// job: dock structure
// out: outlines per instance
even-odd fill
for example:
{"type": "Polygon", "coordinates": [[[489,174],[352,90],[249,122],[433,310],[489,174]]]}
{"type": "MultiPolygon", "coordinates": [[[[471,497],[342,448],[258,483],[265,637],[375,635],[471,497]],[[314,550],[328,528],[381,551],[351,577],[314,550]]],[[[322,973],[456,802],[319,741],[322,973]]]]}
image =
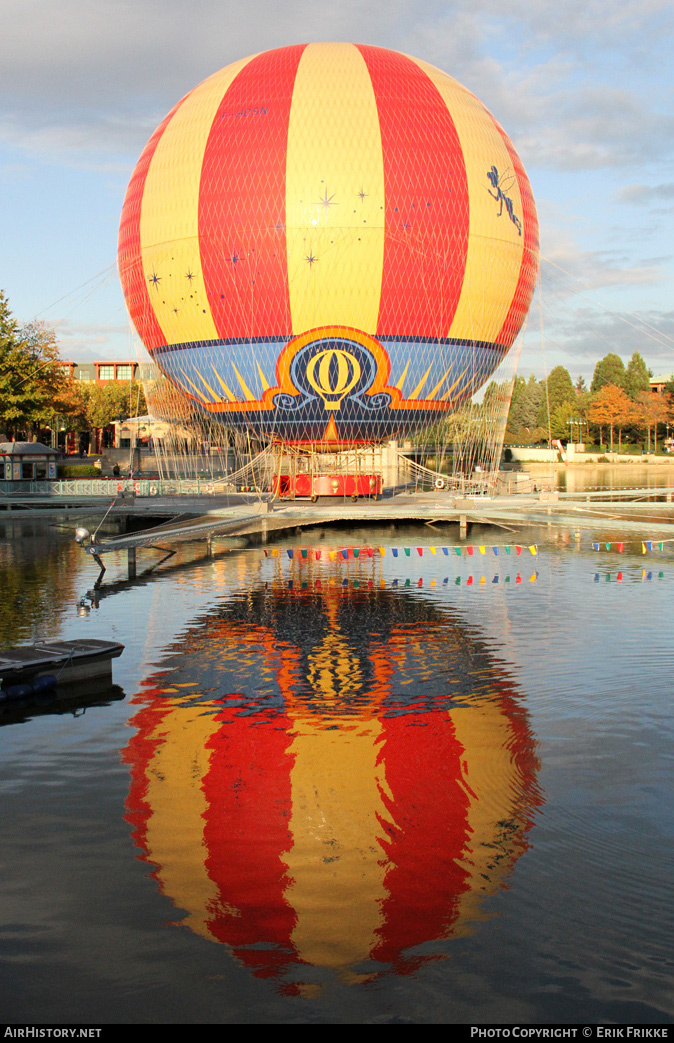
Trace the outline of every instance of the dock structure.
{"type": "Polygon", "coordinates": [[[469,539],[472,526],[493,527],[512,532],[543,526],[571,526],[576,532],[598,526],[607,532],[639,534],[657,529],[661,538],[674,537],[674,487],[660,485],[635,489],[595,489],[576,492],[549,491],[490,495],[462,496],[448,489],[422,493],[407,487],[386,490],[380,498],[305,500],[279,500],[266,493],[226,491],[202,494],[138,496],[126,492],[113,496],[75,495],[66,497],[3,495],[0,506],[11,507],[11,513],[0,513],[0,519],[10,524],[23,518],[58,518],[60,526],[87,524],[92,531],[77,540],[99,565],[103,575],[105,555],[126,552],[129,578],[136,577],[139,550],[145,547],[159,550],[169,557],[178,543],[202,541],[210,557],[217,540],[221,550],[269,542],[298,530],[324,526],[405,525],[456,525],[456,543],[469,539]],[[124,529],[145,516],[148,527],[114,536],[98,536],[103,518],[119,519],[124,529]]]}
{"type": "Polygon", "coordinates": [[[666,498],[658,502],[644,498],[655,496],[665,497],[669,489],[627,490],[609,500],[604,499],[606,492],[571,494],[562,493],[465,498],[434,494],[400,494],[377,500],[363,500],[356,502],[283,502],[249,498],[238,503],[213,506],[205,513],[186,513],[153,527],[104,539],[92,538],[83,546],[103,568],[103,557],[114,552],[127,552],[130,579],[136,575],[137,551],[145,546],[170,553],[173,546],[179,542],[204,541],[210,556],[215,540],[225,540],[228,546],[240,547],[249,543],[267,543],[290,532],[329,525],[356,527],[371,525],[456,525],[458,541],[467,540],[472,526],[493,527],[513,532],[536,526],[566,525],[578,530],[598,526],[607,531],[639,533],[655,528],[665,537],[674,537],[674,504],[666,498]]]}
{"type": "Polygon", "coordinates": [[[112,678],[111,660],[120,656],[124,649],[121,643],[91,639],[79,639],[67,641],[49,640],[30,646],[24,646],[0,651],[0,676],[4,684],[0,691],[0,698],[7,687],[22,681],[32,681],[45,675],[54,675],[54,683],[71,683],[103,677],[112,678]]]}

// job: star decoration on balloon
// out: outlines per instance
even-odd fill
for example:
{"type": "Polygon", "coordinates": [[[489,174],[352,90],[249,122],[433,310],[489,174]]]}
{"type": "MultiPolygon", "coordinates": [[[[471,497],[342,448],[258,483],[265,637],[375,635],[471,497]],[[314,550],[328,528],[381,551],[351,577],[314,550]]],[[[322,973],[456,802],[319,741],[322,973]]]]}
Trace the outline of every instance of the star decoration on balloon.
{"type": "Polygon", "coordinates": [[[338,205],[333,202],[335,194],[334,193],[330,196],[328,196],[328,191],[326,187],[324,194],[320,199],[318,205],[327,213],[331,206],[338,205]]]}

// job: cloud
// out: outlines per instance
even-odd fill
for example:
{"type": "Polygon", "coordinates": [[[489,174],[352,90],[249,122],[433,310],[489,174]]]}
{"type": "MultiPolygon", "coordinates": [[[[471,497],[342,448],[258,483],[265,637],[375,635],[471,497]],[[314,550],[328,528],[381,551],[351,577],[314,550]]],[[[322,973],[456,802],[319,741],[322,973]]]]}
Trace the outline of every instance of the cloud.
{"type": "Polygon", "coordinates": [[[74,323],[66,319],[57,319],[53,324],[55,328],[61,359],[83,362],[103,361],[107,360],[122,361],[129,360],[147,362],[149,357],[136,337],[133,337],[133,350],[129,349],[129,325],[108,325],[93,323],[74,323]]]}
{"type": "Polygon", "coordinates": [[[652,259],[647,263],[635,264],[632,256],[622,251],[611,251],[605,247],[599,250],[586,250],[579,246],[573,234],[576,229],[561,215],[554,215],[554,208],[544,207],[547,212],[541,246],[541,266],[544,289],[546,285],[560,298],[587,292],[595,293],[601,289],[647,285],[656,286],[669,281],[670,275],[666,267],[671,258],[652,259]]]}
{"type": "MultiPolygon", "coordinates": [[[[144,142],[152,133],[156,124],[152,119],[122,119],[113,115],[102,114],[89,120],[82,119],[76,122],[57,123],[38,120],[26,121],[14,116],[0,117],[0,141],[14,150],[29,156],[45,158],[54,163],[80,169],[128,173],[129,162],[128,157],[129,147],[132,141],[144,142]]],[[[20,166],[15,163],[4,165],[7,172],[20,166]]]]}
{"type": "Polygon", "coordinates": [[[589,382],[598,361],[611,351],[618,354],[626,364],[635,352],[641,354],[649,368],[656,374],[674,372],[674,311],[644,310],[634,315],[611,314],[604,309],[583,306],[560,309],[556,301],[552,307],[543,306],[543,334],[533,316],[526,333],[519,366],[520,374],[527,375],[532,371],[540,378],[556,365],[563,365],[574,377],[580,373],[589,382]]]}
{"type": "Polygon", "coordinates": [[[175,101],[213,71],[244,55],[298,41],[337,39],[376,43],[418,55],[449,71],[481,97],[514,138],[526,163],[570,171],[632,165],[670,154],[674,119],[658,109],[659,91],[641,91],[626,73],[650,55],[649,76],[656,76],[659,65],[652,52],[665,41],[672,16],[667,0],[584,0],[516,0],[506,7],[496,0],[431,0],[422,6],[410,0],[299,0],[280,6],[273,0],[190,0],[60,0],[4,0],[0,8],[0,37],[4,41],[0,63],[0,140],[30,154],[47,156],[57,163],[97,167],[135,158],[152,131],[175,101]]]}
{"type": "Polygon", "coordinates": [[[635,184],[623,187],[617,194],[616,198],[619,203],[627,203],[637,206],[649,207],[664,202],[670,204],[664,210],[671,213],[674,208],[674,182],[668,182],[652,186],[641,184],[635,184]]]}

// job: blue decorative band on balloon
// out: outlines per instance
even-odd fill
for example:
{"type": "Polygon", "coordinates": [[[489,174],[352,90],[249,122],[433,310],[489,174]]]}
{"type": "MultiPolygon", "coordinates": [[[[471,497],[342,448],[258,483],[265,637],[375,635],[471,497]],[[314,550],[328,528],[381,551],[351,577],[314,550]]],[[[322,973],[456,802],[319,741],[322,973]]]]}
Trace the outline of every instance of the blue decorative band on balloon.
{"type": "Polygon", "coordinates": [[[328,327],[291,338],[260,338],[196,342],[156,348],[152,354],[161,369],[193,403],[231,428],[246,428],[263,437],[292,441],[317,440],[371,441],[403,436],[440,419],[472,396],[492,374],[506,352],[504,345],[462,340],[397,337],[374,338],[362,332],[338,327],[328,327]]]}

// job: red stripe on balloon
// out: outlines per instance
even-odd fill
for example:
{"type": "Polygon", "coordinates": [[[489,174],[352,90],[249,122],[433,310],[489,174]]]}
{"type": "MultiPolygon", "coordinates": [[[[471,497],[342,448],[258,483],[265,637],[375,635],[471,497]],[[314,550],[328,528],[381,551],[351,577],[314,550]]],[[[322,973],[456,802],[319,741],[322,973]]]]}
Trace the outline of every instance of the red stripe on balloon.
{"type": "Polygon", "coordinates": [[[522,203],[522,219],[524,244],[519,276],[514,295],[507,315],[497,339],[497,343],[502,344],[507,348],[511,347],[523,324],[530,306],[538,273],[538,253],[539,243],[537,214],[531,188],[522,164],[509,138],[500,126],[496,123],[509,153],[519,186],[522,203]]]}
{"type": "Polygon", "coordinates": [[[158,144],[169,122],[189,95],[186,95],[171,111],[155,131],[146,146],[135,168],[126,193],[121,215],[118,242],[118,266],[120,279],[130,316],[141,339],[148,350],[165,345],[166,339],[156,318],[149,295],[144,273],[140,247],[140,225],[142,201],[148,170],[158,144]]]}
{"type": "Polygon", "coordinates": [[[424,715],[424,728],[410,727],[410,716],[382,717],[384,737],[381,753],[390,799],[386,797],[391,823],[387,831],[388,837],[383,843],[389,867],[385,877],[387,896],[382,903],[383,925],[377,931],[380,940],[371,953],[372,959],[392,964],[397,974],[411,971],[425,957],[407,958],[402,954],[411,947],[449,936],[456,918],[458,896],[469,889],[470,881],[462,863],[470,837],[467,815],[469,801],[466,794],[461,761],[465,751],[458,741],[449,715],[439,711],[424,715]]]}
{"type": "Polygon", "coordinates": [[[250,716],[236,716],[236,711],[230,711],[226,718],[222,714],[220,728],[209,741],[210,764],[202,785],[207,804],[204,829],[204,854],[206,871],[218,890],[219,900],[210,910],[206,923],[214,939],[232,946],[239,959],[259,977],[274,977],[289,963],[294,948],[291,939],[297,916],[284,895],[290,883],[283,855],[292,848],[293,840],[289,827],[292,809],[290,774],[293,763],[290,753],[292,722],[281,714],[270,720],[252,720],[250,716]],[[249,948],[265,942],[265,949],[249,948]]]}
{"type": "Polygon", "coordinates": [[[297,69],[305,44],[267,52],[251,60],[237,75],[223,97],[210,132],[203,159],[199,203],[199,231],[202,271],[214,322],[220,337],[279,335],[292,333],[288,286],[285,222],[286,158],[289,117],[297,69]]]}
{"type": "Polygon", "coordinates": [[[464,158],[454,123],[440,93],[425,72],[406,56],[372,47],[358,45],[371,77],[378,110],[383,154],[385,197],[385,242],[381,296],[377,334],[446,337],[459,300],[464,277],[469,229],[469,200],[464,158]]]}
{"type": "MultiPolygon", "coordinates": [[[[151,763],[165,740],[165,733],[160,726],[165,718],[173,712],[176,707],[165,697],[163,688],[147,686],[132,701],[143,704],[128,723],[136,730],[121,753],[121,759],[130,766],[130,780],[129,791],[125,806],[125,820],[133,826],[133,841],[143,853],[142,859],[152,863],[147,837],[148,826],[154,810],[149,803],[148,795],[151,763]]],[[[157,876],[159,886],[163,890],[161,879],[157,876]]]]}

